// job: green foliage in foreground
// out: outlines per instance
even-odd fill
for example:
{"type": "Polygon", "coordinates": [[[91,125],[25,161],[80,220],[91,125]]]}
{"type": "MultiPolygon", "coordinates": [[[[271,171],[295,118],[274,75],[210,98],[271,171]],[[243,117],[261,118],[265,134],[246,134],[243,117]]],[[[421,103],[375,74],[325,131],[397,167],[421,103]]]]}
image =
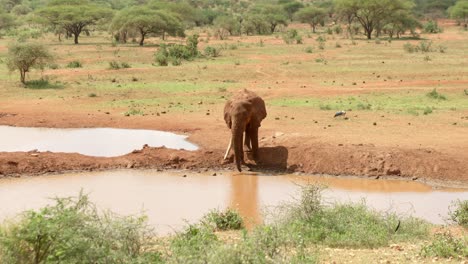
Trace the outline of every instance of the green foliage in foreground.
{"type": "MultiPolygon", "coordinates": [[[[0,263],[7,263],[221,263],[318,263],[318,258],[313,245],[319,244],[334,247],[371,248],[386,246],[391,242],[405,241],[426,238],[429,225],[420,220],[409,217],[400,217],[395,214],[384,214],[371,210],[363,204],[342,204],[326,206],[322,203],[321,187],[313,185],[303,186],[301,196],[294,202],[279,206],[277,212],[272,214],[274,221],[258,226],[251,231],[242,230],[241,238],[225,243],[213,232],[217,230],[238,229],[243,227],[243,222],[238,213],[229,209],[223,212],[215,210],[207,214],[199,223],[190,225],[184,230],[160,244],[151,229],[146,226],[146,217],[121,217],[108,212],[99,213],[86,195],[81,195],[77,198],[57,198],[55,205],[45,207],[37,211],[28,211],[22,214],[18,221],[5,224],[0,228],[0,263]]],[[[456,241],[457,253],[461,244],[456,241]]]]}
{"type": "Polygon", "coordinates": [[[229,208],[224,211],[214,210],[211,211],[203,217],[202,222],[207,225],[212,227],[215,230],[221,231],[228,230],[238,230],[244,227],[244,222],[242,218],[238,212],[229,208]]]}
{"type": "Polygon", "coordinates": [[[450,216],[450,220],[465,228],[468,228],[468,200],[458,200],[453,203],[451,210],[449,214],[450,216]]]}
{"type": "Polygon", "coordinates": [[[421,251],[421,255],[427,257],[462,258],[468,258],[468,237],[460,238],[456,238],[448,231],[445,232],[436,234],[434,240],[429,244],[423,247],[421,251]]]}
{"type": "Polygon", "coordinates": [[[37,211],[27,211],[22,214],[17,221],[4,224],[0,230],[0,263],[157,263],[160,259],[160,254],[154,251],[150,252],[149,248],[152,244],[151,240],[154,235],[151,229],[146,225],[146,217],[121,217],[109,212],[100,213],[88,199],[86,195],[81,194],[75,198],[56,198],[54,205],[47,206],[37,211]]]}

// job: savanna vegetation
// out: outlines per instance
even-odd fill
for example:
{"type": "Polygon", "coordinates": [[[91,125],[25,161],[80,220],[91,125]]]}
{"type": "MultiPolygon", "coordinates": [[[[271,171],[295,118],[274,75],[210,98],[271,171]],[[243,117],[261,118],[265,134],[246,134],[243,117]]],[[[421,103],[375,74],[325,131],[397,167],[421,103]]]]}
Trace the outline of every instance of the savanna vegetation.
{"type": "MultiPolygon", "coordinates": [[[[407,256],[406,261],[424,261],[435,257],[448,258],[458,261],[468,256],[467,237],[452,234],[449,229],[444,229],[442,233],[430,234],[431,225],[419,219],[387,212],[378,212],[366,207],[365,203],[353,204],[325,204],[321,195],[322,187],[315,185],[303,186],[298,199],[293,202],[285,203],[274,210],[270,216],[272,220],[248,230],[245,229],[243,220],[235,210],[228,209],[224,211],[214,210],[205,215],[198,223],[188,224],[186,228],[173,235],[159,238],[147,224],[145,216],[120,216],[108,211],[99,211],[86,195],[81,194],[77,197],[56,198],[53,204],[34,211],[26,211],[17,217],[2,224],[0,228],[0,260],[5,263],[178,263],[315,263],[328,258],[328,250],[338,248],[369,250],[398,245],[401,249],[411,243],[418,245],[412,256],[407,256]]],[[[467,210],[459,206],[457,210],[467,210]]]]}

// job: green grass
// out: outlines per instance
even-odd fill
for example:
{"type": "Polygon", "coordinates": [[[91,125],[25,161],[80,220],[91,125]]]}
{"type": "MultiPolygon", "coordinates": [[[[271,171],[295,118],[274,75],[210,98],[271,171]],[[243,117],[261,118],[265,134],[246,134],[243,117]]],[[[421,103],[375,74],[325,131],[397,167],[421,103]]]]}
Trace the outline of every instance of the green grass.
{"type": "Polygon", "coordinates": [[[350,110],[382,111],[399,114],[413,114],[411,115],[428,114],[440,111],[450,111],[454,108],[458,110],[464,109],[468,109],[468,105],[463,95],[454,93],[446,96],[440,94],[428,96],[434,92],[426,94],[415,92],[410,93],[389,94],[379,93],[367,94],[356,96],[325,98],[292,98],[276,99],[268,101],[271,106],[292,107],[309,107],[322,110],[350,110]]]}
{"type": "Polygon", "coordinates": [[[25,83],[25,88],[37,90],[48,89],[62,89],[64,88],[63,84],[59,83],[51,84],[48,80],[42,79],[38,80],[34,80],[28,81],[25,83]]]}

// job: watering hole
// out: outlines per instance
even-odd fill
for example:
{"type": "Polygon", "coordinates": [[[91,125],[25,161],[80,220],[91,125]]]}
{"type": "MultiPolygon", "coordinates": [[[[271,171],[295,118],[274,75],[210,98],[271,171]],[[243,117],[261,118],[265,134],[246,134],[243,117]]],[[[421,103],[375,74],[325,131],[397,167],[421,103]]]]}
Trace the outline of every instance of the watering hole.
{"type": "Polygon", "coordinates": [[[324,192],[325,202],[359,202],[364,198],[367,205],[380,211],[394,211],[402,215],[413,215],[437,224],[443,224],[448,215],[448,209],[452,201],[459,199],[468,199],[468,190],[448,189],[435,189],[423,183],[393,180],[372,180],[366,179],[287,175],[235,174],[228,172],[219,173],[215,176],[193,172],[159,172],[152,170],[119,170],[115,171],[76,173],[35,177],[10,178],[0,179],[0,221],[12,217],[27,209],[36,209],[53,202],[49,198],[58,197],[77,196],[81,189],[102,209],[109,209],[120,214],[129,215],[143,212],[148,215],[149,223],[156,228],[159,234],[166,234],[184,227],[187,221],[191,223],[195,222],[212,209],[236,208],[250,226],[262,221],[262,213],[281,203],[298,197],[301,184],[317,182],[329,186],[324,192]]]}
{"type": "Polygon", "coordinates": [[[0,151],[6,152],[27,151],[35,150],[42,151],[77,153],[90,156],[103,157],[111,157],[124,155],[136,149],[140,149],[146,144],[152,147],[159,147],[163,146],[174,149],[196,150],[197,146],[187,141],[185,136],[167,132],[150,130],[134,129],[96,128],[73,128],[67,129],[0,126],[0,151]]]}

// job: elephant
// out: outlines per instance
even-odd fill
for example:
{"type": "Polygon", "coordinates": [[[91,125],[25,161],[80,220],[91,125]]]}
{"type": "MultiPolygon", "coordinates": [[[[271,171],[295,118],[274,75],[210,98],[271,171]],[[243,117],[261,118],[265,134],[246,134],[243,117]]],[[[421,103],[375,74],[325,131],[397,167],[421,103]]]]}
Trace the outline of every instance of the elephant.
{"type": "Polygon", "coordinates": [[[224,119],[229,129],[231,129],[231,138],[224,159],[226,159],[231,149],[234,148],[234,158],[238,172],[241,172],[241,164],[244,163],[244,154],[242,141],[243,139],[243,134],[245,131],[245,139],[244,144],[247,149],[252,151],[252,156],[256,162],[258,159],[258,131],[262,121],[267,115],[265,104],[262,98],[261,98],[253,92],[243,89],[226,102],[224,109],[224,119]]]}

